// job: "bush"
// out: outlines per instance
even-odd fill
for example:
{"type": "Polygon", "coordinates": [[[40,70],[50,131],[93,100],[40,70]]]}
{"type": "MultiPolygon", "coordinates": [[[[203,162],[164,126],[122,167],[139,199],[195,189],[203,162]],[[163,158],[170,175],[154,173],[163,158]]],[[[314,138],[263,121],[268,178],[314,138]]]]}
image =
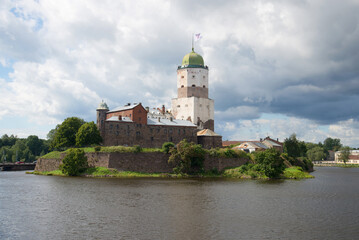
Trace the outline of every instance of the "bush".
{"type": "Polygon", "coordinates": [[[138,153],[142,152],[143,148],[142,150],[142,147],[138,145],[134,145],[134,147],[133,145],[134,153],[138,153]]]}
{"type": "Polygon", "coordinates": [[[100,152],[101,150],[101,146],[95,146],[94,148],[95,152],[100,152]]]}
{"type": "Polygon", "coordinates": [[[175,147],[175,144],[171,142],[165,142],[164,144],[163,142],[162,148],[163,152],[167,153],[167,155],[170,151],[170,149],[175,147]]]}
{"type": "Polygon", "coordinates": [[[170,152],[171,156],[169,158],[169,163],[174,165],[173,171],[178,174],[193,174],[203,172],[203,164],[205,156],[206,151],[202,147],[201,145],[187,142],[185,138],[184,140],[177,144],[177,148],[171,148],[170,152]]]}
{"type": "Polygon", "coordinates": [[[62,162],[63,162],[60,166],[60,170],[66,175],[71,176],[75,176],[85,171],[88,166],[87,158],[85,155],[84,151],[80,149],[69,149],[69,150],[62,162]]]}
{"type": "Polygon", "coordinates": [[[256,162],[264,172],[267,177],[272,178],[276,178],[280,176],[283,172],[285,168],[284,161],[284,159],[280,157],[280,153],[275,149],[274,148],[270,148],[265,151],[257,152],[255,154],[255,160],[256,162]]]}

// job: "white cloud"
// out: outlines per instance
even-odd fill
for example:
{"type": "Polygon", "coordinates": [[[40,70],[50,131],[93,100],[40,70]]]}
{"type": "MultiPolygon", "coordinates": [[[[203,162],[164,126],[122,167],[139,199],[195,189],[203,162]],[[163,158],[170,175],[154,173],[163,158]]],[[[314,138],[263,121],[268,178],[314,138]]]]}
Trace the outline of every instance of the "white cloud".
{"type": "Polygon", "coordinates": [[[359,6],[354,1],[315,1],[311,2],[295,1],[227,1],[220,4],[216,1],[105,1],[86,0],[74,1],[36,1],[28,0],[18,1],[4,0],[0,8],[0,65],[14,68],[9,81],[1,80],[0,91],[0,118],[10,115],[28,118],[35,122],[57,123],[67,117],[75,115],[90,120],[95,119],[95,109],[100,99],[105,99],[111,108],[130,102],[139,102],[152,106],[169,105],[170,99],[176,95],[176,68],[181,62],[182,58],[190,49],[190,35],[194,32],[201,32],[205,37],[195,45],[195,50],[202,54],[210,70],[210,97],[215,100],[216,116],[223,130],[233,131],[233,125],[247,131],[245,136],[249,138],[263,137],[267,132],[282,138],[287,137],[290,129],[309,140],[322,141],[326,133],[319,130],[319,121],[326,121],[339,131],[345,131],[344,138],[356,139],[353,133],[348,132],[351,127],[356,131],[359,125],[347,123],[348,119],[358,120],[359,108],[342,107],[359,99],[358,71],[359,49],[357,44],[359,37],[357,11],[359,6]],[[292,117],[287,121],[258,119],[262,113],[279,113],[292,117]]]}

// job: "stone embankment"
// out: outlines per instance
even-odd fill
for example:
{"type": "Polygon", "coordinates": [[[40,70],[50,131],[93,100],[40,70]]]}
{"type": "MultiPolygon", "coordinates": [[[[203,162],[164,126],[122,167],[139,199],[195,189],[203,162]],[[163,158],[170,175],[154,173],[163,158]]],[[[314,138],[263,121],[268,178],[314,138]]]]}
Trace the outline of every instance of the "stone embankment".
{"type": "MultiPolygon", "coordinates": [[[[168,173],[172,172],[173,166],[167,162],[170,155],[168,154],[158,152],[128,153],[124,153],[116,152],[112,153],[102,152],[97,152],[93,153],[86,153],[88,160],[89,167],[102,167],[113,168],[122,171],[128,171],[150,173],[168,173]]],[[[231,168],[240,166],[246,163],[249,160],[241,158],[217,158],[206,156],[204,163],[204,167],[205,171],[216,169],[220,172],[226,168],[231,168]]],[[[51,171],[59,169],[59,167],[65,155],[63,153],[59,159],[46,159],[42,158],[38,159],[36,166],[35,171],[51,171]]]]}

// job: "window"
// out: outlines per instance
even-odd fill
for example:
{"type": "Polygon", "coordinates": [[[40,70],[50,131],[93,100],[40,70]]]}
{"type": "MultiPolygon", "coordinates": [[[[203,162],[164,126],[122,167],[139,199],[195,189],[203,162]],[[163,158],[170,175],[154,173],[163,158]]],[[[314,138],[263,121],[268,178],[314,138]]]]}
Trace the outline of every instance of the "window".
{"type": "Polygon", "coordinates": [[[205,76],[203,76],[203,79],[205,79],[205,76]]]}
{"type": "Polygon", "coordinates": [[[116,123],[116,128],[119,129],[119,125],[117,124],[116,123]]]}
{"type": "Polygon", "coordinates": [[[192,87],[195,87],[195,84],[193,84],[192,87]]]}
{"type": "Polygon", "coordinates": [[[185,104],[185,107],[188,107],[188,104],[185,104]]]}
{"type": "Polygon", "coordinates": [[[167,129],[164,129],[164,133],[167,134],[167,129]]]}
{"type": "Polygon", "coordinates": [[[195,78],[195,75],[192,75],[192,78],[195,78]]]}
{"type": "Polygon", "coordinates": [[[203,88],[205,88],[205,85],[203,85],[203,88]]]}
{"type": "Polygon", "coordinates": [[[184,76],[181,76],[181,78],[184,78],[184,76]]]}
{"type": "Polygon", "coordinates": [[[139,121],[141,121],[141,117],[139,117],[139,121]]]}
{"type": "Polygon", "coordinates": [[[181,85],[181,88],[184,88],[184,85],[181,85]]]}
{"type": "Polygon", "coordinates": [[[136,136],[140,136],[140,132],[138,130],[136,133],[136,136]]]}
{"type": "Polygon", "coordinates": [[[177,105],[177,108],[180,108],[180,105],[177,105]]]}
{"type": "Polygon", "coordinates": [[[150,141],[154,141],[154,138],[153,137],[149,138],[152,140],[150,141]]]}

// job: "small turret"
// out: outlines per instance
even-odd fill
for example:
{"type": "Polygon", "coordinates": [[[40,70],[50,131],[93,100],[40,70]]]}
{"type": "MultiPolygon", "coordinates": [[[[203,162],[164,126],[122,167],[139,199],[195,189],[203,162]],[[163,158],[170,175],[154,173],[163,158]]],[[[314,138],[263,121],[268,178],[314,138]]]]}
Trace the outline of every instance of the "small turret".
{"type": "Polygon", "coordinates": [[[99,105],[96,110],[97,112],[97,126],[100,132],[102,138],[104,139],[105,131],[105,126],[106,114],[109,110],[109,109],[106,103],[102,100],[100,104],[99,105]]]}

